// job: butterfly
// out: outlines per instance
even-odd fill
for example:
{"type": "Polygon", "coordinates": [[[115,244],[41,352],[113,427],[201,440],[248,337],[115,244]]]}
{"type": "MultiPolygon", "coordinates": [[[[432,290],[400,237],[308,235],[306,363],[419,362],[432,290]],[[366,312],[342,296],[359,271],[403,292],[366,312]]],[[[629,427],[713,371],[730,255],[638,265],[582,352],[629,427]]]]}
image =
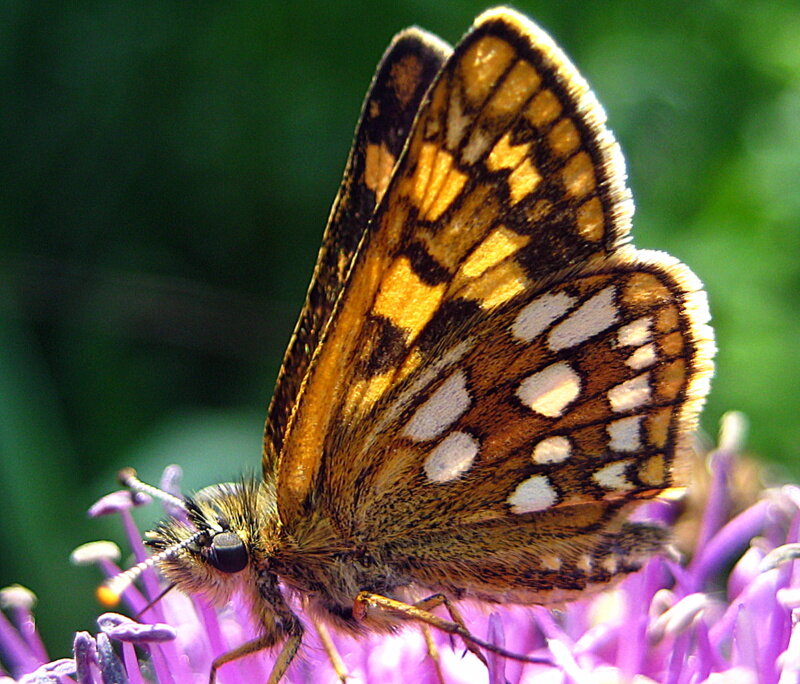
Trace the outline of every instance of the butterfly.
{"type": "MultiPolygon", "coordinates": [[[[669,537],[663,527],[627,519],[635,507],[683,483],[679,470],[710,383],[714,346],[705,293],[690,269],[665,253],[637,250],[630,243],[631,197],[625,183],[624,161],[595,96],[570,61],[543,30],[512,9],[496,8],[483,13],[455,49],[418,28],[400,32],[384,54],[367,94],[342,184],[333,207],[304,308],[287,350],[265,425],[262,480],[215,486],[175,503],[181,510],[149,535],[156,554],[150,559],[176,587],[224,601],[237,589],[247,597],[262,636],[217,659],[214,668],[259,649],[280,648],[270,681],[281,680],[302,642],[304,629],[286,594],[299,595],[313,619],[349,633],[391,631],[412,618],[462,636],[470,649],[492,648],[469,633],[452,601],[466,598],[513,604],[549,604],[580,596],[638,569],[669,537]],[[429,612],[444,603],[450,621],[429,612]]],[[[134,490],[144,487],[129,470],[122,479],[134,490]]]]}

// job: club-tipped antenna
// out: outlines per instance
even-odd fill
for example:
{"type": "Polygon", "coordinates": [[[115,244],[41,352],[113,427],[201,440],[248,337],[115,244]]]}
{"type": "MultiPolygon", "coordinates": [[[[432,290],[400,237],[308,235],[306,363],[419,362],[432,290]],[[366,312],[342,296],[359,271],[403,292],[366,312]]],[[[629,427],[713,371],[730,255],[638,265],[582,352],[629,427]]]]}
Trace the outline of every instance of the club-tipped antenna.
{"type": "Polygon", "coordinates": [[[132,567],[106,580],[97,590],[97,597],[100,602],[107,606],[117,605],[123,592],[131,586],[141,575],[145,570],[173,557],[185,548],[193,544],[207,532],[198,531],[186,539],[167,548],[132,567]]]}
{"type": "Polygon", "coordinates": [[[128,467],[119,471],[118,476],[118,481],[123,485],[132,491],[146,494],[165,503],[166,505],[174,507],[188,513],[188,511],[185,500],[161,489],[143,482],[139,478],[135,469],[128,467]]]}

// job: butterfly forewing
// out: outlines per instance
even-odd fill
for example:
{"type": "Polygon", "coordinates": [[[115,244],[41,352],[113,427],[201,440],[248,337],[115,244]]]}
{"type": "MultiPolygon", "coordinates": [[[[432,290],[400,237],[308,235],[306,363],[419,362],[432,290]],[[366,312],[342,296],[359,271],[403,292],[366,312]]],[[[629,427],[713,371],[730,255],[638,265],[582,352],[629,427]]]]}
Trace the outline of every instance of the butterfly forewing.
{"type": "Polygon", "coordinates": [[[450,51],[450,47],[433,35],[418,29],[409,29],[397,35],[382,58],[365,99],[340,189],[332,209],[305,304],[285,356],[267,418],[264,443],[264,468],[266,473],[273,474],[297,392],[336,301],[340,295],[354,256],[375,209],[387,186],[395,164],[404,146],[421,100],[450,51]]]}
{"type": "Polygon", "coordinates": [[[619,149],[604,125],[604,114],[581,77],[551,40],[534,25],[507,9],[484,13],[445,64],[422,103],[407,143],[363,240],[299,394],[279,463],[278,511],[289,532],[309,525],[309,514],[328,519],[345,538],[383,547],[382,555],[420,584],[487,597],[547,600],[637,567],[639,551],[651,552],[661,541],[659,534],[623,522],[632,505],[673,485],[673,464],[685,445],[707,388],[713,346],[704,296],[694,276],[675,259],[626,247],[631,206],[619,149]]]}

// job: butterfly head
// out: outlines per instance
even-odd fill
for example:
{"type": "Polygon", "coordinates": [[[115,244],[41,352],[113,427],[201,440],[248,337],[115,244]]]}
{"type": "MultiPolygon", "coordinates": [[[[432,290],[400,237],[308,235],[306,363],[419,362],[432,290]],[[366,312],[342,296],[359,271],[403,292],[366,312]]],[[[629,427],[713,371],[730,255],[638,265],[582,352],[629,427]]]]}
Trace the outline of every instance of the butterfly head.
{"type": "Polygon", "coordinates": [[[201,592],[216,600],[225,600],[239,583],[242,574],[253,562],[253,547],[258,533],[253,527],[258,491],[254,482],[215,485],[202,490],[194,496],[185,499],[185,509],[165,520],[147,535],[147,543],[160,554],[175,548],[177,553],[169,554],[156,564],[170,582],[189,593],[201,592]]]}
{"type": "Polygon", "coordinates": [[[109,580],[98,593],[103,603],[115,603],[119,596],[148,567],[156,566],[170,583],[186,593],[200,593],[215,603],[224,603],[256,567],[263,568],[269,564],[270,540],[278,538],[279,530],[274,494],[265,483],[250,479],[207,487],[190,497],[179,498],[143,483],[131,471],[122,471],[120,478],[132,491],[140,491],[164,500],[174,512],[146,535],[146,543],[157,552],[143,562],[109,580]]]}

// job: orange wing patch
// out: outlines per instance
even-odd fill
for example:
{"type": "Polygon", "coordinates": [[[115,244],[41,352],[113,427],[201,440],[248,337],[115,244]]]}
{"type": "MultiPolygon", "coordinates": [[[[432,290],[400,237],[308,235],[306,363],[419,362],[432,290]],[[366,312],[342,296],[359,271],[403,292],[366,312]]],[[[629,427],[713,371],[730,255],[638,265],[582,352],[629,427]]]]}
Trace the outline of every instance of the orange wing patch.
{"type": "Polygon", "coordinates": [[[406,341],[412,341],[430,320],[433,314],[439,308],[446,284],[429,285],[416,273],[407,257],[403,256],[397,259],[389,268],[383,279],[372,311],[373,315],[386,317],[402,330],[406,341]],[[415,306],[408,306],[408,302],[413,302],[415,306]]]}

